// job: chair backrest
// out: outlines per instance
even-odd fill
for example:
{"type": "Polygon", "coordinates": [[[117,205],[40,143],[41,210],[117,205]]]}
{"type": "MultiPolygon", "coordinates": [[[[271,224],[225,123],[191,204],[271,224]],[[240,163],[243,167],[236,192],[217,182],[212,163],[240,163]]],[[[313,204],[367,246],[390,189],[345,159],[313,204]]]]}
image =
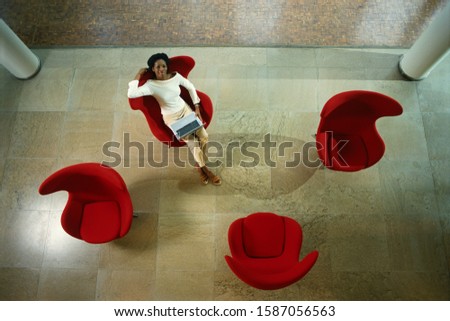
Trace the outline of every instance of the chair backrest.
{"type": "Polygon", "coordinates": [[[64,190],[79,198],[89,201],[95,201],[108,200],[119,192],[126,192],[126,186],[123,180],[115,170],[109,167],[96,163],[82,163],[62,168],[51,175],[39,186],[39,193],[44,195],[64,190]]]}
{"type": "Polygon", "coordinates": [[[377,92],[361,90],[355,90],[353,91],[348,91],[337,94],[329,99],[324,106],[321,112],[321,121],[319,125],[318,132],[334,131],[349,134],[358,133],[366,129],[371,130],[375,129],[374,124],[377,119],[384,116],[394,116],[402,114],[402,107],[397,101],[390,97],[377,92]]]}
{"type": "Polygon", "coordinates": [[[270,258],[282,256],[285,246],[285,226],[284,217],[276,215],[272,213],[255,213],[242,219],[242,225],[243,245],[247,256],[254,258],[270,258]]]}
{"type": "Polygon", "coordinates": [[[195,61],[192,57],[186,56],[174,56],[169,59],[170,63],[169,64],[169,72],[177,72],[183,76],[184,78],[188,78],[188,76],[191,71],[194,67],[195,65],[195,61]]]}

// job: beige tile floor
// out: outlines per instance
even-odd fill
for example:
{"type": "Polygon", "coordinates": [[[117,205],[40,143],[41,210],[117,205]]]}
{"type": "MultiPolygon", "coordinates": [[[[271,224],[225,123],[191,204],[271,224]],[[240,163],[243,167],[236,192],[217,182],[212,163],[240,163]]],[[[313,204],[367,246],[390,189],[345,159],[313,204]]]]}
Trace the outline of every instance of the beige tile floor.
{"type": "Polygon", "coordinates": [[[42,60],[42,71],[29,81],[16,80],[4,69],[0,69],[0,300],[450,300],[450,147],[450,58],[439,65],[427,79],[419,82],[404,81],[396,69],[402,49],[276,48],[206,48],[122,48],[40,49],[35,51],[42,60]],[[201,186],[192,165],[181,168],[174,163],[189,160],[186,148],[168,150],[153,138],[141,113],[130,109],[126,96],[127,83],[153,52],[192,55],[198,63],[189,76],[197,88],[210,96],[216,109],[209,132],[212,143],[225,149],[223,156],[213,149],[211,160],[222,164],[216,169],[223,177],[223,187],[201,186]],[[138,216],[125,238],[107,244],[91,245],[70,237],[60,228],[59,217],[66,200],[65,192],[43,197],[37,193],[38,186],[49,174],[66,165],[88,161],[113,161],[103,153],[103,145],[110,141],[120,142],[121,163],[117,168],[127,183],[138,216]],[[293,161],[292,153],[310,145],[319,121],[321,106],[335,93],[353,89],[374,90],[391,96],[403,104],[404,112],[400,117],[381,118],[377,124],[387,146],[384,158],[372,168],[356,173],[339,173],[318,167],[313,148],[301,154],[303,162],[294,168],[285,168],[286,161],[293,161]],[[309,274],[298,283],[278,291],[260,291],[245,285],[230,272],[223,258],[228,252],[226,233],[231,221],[257,211],[268,211],[297,218],[305,230],[302,255],[316,248],[320,253],[319,260],[309,274]],[[276,143],[292,142],[293,146],[284,157],[276,147],[269,152],[276,167],[267,166],[262,143],[267,132],[276,143]],[[235,149],[231,153],[226,148],[251,141],[258,143],[251,158],[235,149]],[[150,166],[150,162],[166,160],[169,166],[150,166]],[[260,161],[250,167],[243,166],[257,157],[260,161]],[[142,143],[142,150],[130,147],[130,143],[142,143]]]}

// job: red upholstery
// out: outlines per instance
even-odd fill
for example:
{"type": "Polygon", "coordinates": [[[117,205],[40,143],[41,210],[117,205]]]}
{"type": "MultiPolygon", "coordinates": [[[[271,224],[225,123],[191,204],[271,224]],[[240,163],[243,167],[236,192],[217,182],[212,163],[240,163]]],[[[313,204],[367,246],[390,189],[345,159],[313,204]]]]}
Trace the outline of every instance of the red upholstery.
{"type": "Polygon", "coordinates": [[[244,218],[240,218],[231,224],[228,231],[228,239],[231,256],[225,256],[226,261],[231,269],[241,280],[249,285],[259,289],[268,290],[280,289],[298,281],[308,273],[315,263],[318,257],[318,251],[313,251],[307,255],[299,263],[299,258],[302,241],[302,233],[301,226],[294,220],[285,216],[281,216],[271,213],[254,213],[244,218]]]}
{"type": "Polygon", "coordinates": [[[130,230],[133,214],[131,199],[126,186],[120,175],[113,169],[97,163],[82,163],[63,168],[49,176],[40,186],[39,193],[45,195],[64,190],[69,193],[68,201],[61,217],[61,223],[64,230],[70,235],[90,243],[105,243],[124,236],[130,230]]]}
{"type": "MultiPolygon", "coordinates": [[[[170,129],[165,124],[163,120],[158,102],[151,96],[143,96],[145,97],[131,98],[129,100],[129,104],[133,110],[139,110],[143,112],[149,125],[150,129],[155,137],[162,142],[171,146],[181,146],[185,145],[185,142],[177,140],[170,129]]],[[[179,72],[183,77],[187,78],[190,72],[195,65],[195,61],[190,56],[178,56],[170,58],[170,72],[179,72]]],[[[204,93],[196,90],[201,102],[201,112],[202,118],[205,123],[205,128],[207,128],[211,121],[213,114],[213,107],[211,99],[204,93]]],[[[181,97],[193,108],[193,103],[188,92],[185,88],[181,87],[181,97]]],[[[152,77],[151,72],[148,72],[140,79],[139,86],[143,85],[146,81],[152,77]]]]}
{"type": "Polygon", "coordinates": [[[356,171],[370,167],[379,161],[383,155],[385,150],[385,145],[376,128],[375,123],[378,118],[385,116],[396,116],[402,114],[402,108],[400,104],[392,98],[379,93],[368,91],[356,90],[339,93],[327,101],[321,113],[321,119],[316,136],[316,145],[319,157],[325,166],[331,169],[341,171],[356,171]]]}

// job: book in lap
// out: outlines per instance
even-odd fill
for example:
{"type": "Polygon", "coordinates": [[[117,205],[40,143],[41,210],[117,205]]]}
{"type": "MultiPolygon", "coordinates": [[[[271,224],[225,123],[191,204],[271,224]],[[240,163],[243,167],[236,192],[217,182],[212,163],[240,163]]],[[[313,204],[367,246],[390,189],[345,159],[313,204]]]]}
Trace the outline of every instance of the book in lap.
{"type": "Polygon", "coordinates": [[[189,114],[182,118],[169,125],[170,128],[178,140],[180,140],[184,137],[189,135],[193,133],[203,126],[202,122],[200,120],[196,115],[195,113],[189,113],[189,114]]]}

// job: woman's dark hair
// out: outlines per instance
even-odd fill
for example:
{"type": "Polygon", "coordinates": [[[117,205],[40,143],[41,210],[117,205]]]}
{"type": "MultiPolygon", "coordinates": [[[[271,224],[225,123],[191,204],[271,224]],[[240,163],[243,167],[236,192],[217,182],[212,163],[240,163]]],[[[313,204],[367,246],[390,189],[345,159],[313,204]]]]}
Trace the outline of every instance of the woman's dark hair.
{"type": "Polygon", "coordinates": [[[160,59],[164,60],[167,66],[169,66],[170,60],[169,62],[169,57],[164,53],[157,53],[155,54],[154,54],[149,58],[147,62],[148,66],[148,71],[152,72],[153,73],[152,69],[156,61],[160,60],[160,59]]]}

